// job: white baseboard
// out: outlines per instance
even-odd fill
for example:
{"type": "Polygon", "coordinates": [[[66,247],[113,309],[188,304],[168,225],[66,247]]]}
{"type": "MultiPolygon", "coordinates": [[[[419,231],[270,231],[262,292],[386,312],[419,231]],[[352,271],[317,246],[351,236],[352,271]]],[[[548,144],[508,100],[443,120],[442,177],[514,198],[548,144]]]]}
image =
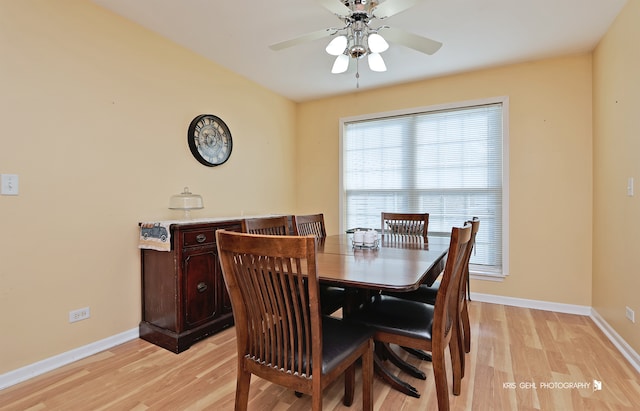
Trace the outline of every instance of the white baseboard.
{"type": "Polygon", "coordinates": [[[592,307],[576,305],[549,302],[536,300],[532,300],[477,293],[471,292],[471,299],[476,301],[535,309],[588,316],[589,316],[605,335],[636,370],[640,373],[640,356],[592,307]]]}
{"type": "Polygon", "coordinates": [[[589,316],[591,313],[591,306],[585,306],[550,302],[509,297],[495,295],[476,293],[471,292],[471,300],[483,302],[513,306],[550,311],[589,316]]]}
{"type": "Polygon", "coordinates": [[[592,309],[590,316],[595,323],[633,367],[640,373],[640,355],[613,329],[595,309],[592,309]]]}
{"type": "Polygon", "coordinates": [[[139,337],[139,330],[136,326],[136,328],[72,350],[6,373],[0,376],[0,390],[53,370],[63,366],[105,350],[109,349],[115,346],[139,337]]]}

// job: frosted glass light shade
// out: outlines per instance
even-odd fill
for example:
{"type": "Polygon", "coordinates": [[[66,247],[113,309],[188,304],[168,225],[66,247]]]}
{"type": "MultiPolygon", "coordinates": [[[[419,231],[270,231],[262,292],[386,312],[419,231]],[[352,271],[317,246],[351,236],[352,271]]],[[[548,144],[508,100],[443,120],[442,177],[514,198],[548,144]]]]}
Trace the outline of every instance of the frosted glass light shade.
{"type": "Polygon", "coordinates": [[[369,67],[372,71],[381,72],[387,71],[386,70],[386,66],[382,57],[379,53],[369,53],[368,57],[368,61],[369,67]]]}
{"type": "Polygon", "coordinates": [[[346,48],[347,44],[347,40],[346,36],[337,36],[327,45],[326,50],[327,53],[334,56],[338,56],[343,53],[346,48]]]}
{"type": "Polygon", "coordinates": [[[196,194],[192,194],[187,187],[185,187],[183,193],[171,196],[169,205],[169,209],[184,210],[200,209],[204,208],[202,196],[196,194]]]}
{"type": "Polygon", "coordinates": [[[348,56],[344,54],[340,54],[336,59],[334,63],[332,68],[331,73],[336,74],[343,73],[348,69],[349,61],[349,56],[348,56]]]}
{"type": "Polygon", "coordinates": [[[381,53],[385,51],[389,48],[389,45],[384,38],[380,35],[376,33],[372,33],[368,35],[368,45],[372,53],[381,53]]]}

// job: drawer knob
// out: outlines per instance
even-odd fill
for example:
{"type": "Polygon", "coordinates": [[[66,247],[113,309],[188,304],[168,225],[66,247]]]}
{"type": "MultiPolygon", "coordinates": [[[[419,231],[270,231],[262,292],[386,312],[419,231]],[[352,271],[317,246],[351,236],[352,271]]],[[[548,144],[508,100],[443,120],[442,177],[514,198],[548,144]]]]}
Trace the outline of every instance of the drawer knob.
{"type": "Polygon", "coordinates": [[[206,241],[207,238],[205,234],[200,234],[196,236],[196,240],[198,243],[202,243],[202,242],[206,241]]]}
{"type": "Polygon", "coordinates": [[[201,282],[197,284],[197,288],[198,292],[202,293],[202,292],[206,291],[208,287],[206,283],[205,282],[201,282]]]}

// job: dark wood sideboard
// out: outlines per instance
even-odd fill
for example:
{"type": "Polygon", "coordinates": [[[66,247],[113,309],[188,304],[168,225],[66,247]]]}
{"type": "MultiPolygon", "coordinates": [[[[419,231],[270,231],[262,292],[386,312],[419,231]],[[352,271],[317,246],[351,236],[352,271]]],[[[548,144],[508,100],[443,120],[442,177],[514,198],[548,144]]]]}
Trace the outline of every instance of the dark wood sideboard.
{"type": "Polygon", "coordinates": [[[142,286],[142,319],[139,326],[140,337],[145,340],[179,354],[196,342],[233,325],[234,321],[230,300],[224,282],[217,251],[215,235],[216,230],[222,229],[241,232],[241,219],[210,222],[184,222],[170,225],[171,243],[171,250],[167,252],[147,249],[141,249],[142,286]]]}

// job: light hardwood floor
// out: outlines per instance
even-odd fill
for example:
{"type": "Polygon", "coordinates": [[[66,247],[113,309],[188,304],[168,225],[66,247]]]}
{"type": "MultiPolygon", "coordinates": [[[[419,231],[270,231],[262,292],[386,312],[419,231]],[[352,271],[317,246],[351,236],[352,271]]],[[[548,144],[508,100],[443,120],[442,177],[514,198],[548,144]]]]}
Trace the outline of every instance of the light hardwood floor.
{"type": "MultiPolygon", "coordinates": [[[[475,302],[471,302],[472,350],[467,356],[467,366],[460,397],[451,395],[451,410],[640,410],[640,376],[598,329],[588,317],[475,302]],[[602,390],[593,390],[594,379],[602,382],[602,390]],[[570,387],[574,383],[589,384],[583,388],[570,387]]],[[[233,410],[235,388],[235,334],[232,328],[198,343],[182,354],[177,355],[141,340],[134,340],[25,382],[0,391],[0,410],[233,410]]],[[[403,377],[422,392],[421,399],[409,397],[392,390],[380,380],[374,380],[375,410],[436,410],[437,406],[431,364],[407,356],[409,361],[427,372],[427,381],[403,377]]],[[[249,404],[249,410],[310,410],[309,397],[298,398],[289,391],[253,376],[249,404]]],[[[355,402],[350,408],[342,406],[342,381],[338,380],[324,394],[324,410],[361,410],[361,388],[357,382],[355,402]]]]}

